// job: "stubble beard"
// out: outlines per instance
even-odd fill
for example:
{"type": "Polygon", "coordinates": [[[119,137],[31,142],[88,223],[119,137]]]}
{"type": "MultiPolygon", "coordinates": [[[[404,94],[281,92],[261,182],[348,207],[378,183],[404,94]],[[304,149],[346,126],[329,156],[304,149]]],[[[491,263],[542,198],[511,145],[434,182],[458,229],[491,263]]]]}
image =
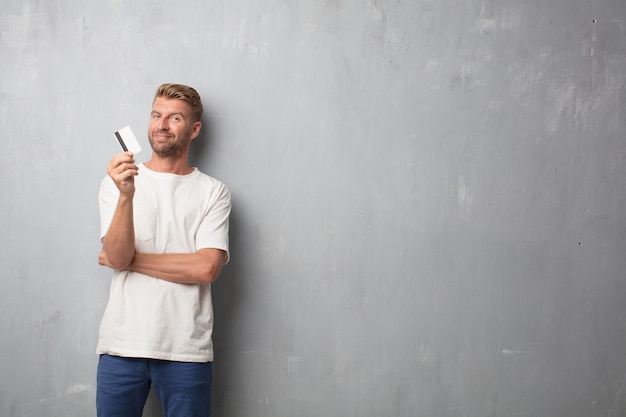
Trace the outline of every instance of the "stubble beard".
{"type": "Polygon", "coordinates": [[[186,137],[181,137],[174,141],[169,142],[164,144],[159,144],[154,141],[150,133],[149,138],[150,145],[155,154],[164,159],[176,159],[182,155],[186,149],[190,141],[189,135],[184,136],[186,137]]]}

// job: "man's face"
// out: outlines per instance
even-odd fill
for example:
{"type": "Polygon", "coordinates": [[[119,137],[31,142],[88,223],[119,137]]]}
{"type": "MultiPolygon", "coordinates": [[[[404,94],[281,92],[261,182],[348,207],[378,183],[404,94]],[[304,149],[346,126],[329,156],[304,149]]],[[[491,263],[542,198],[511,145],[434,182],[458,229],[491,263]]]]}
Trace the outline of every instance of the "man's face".
{"type": "Polygon", "coordinates": [[[201,126],[200,122],[193,122],[191,112],[188,104],[181,100],[161,97],[157,97],[153,104],[148,132],[149,141],[154,152],[159,156],[163,158],[178,158],[186,152],[192,139],[198,136],[201,126]]]}

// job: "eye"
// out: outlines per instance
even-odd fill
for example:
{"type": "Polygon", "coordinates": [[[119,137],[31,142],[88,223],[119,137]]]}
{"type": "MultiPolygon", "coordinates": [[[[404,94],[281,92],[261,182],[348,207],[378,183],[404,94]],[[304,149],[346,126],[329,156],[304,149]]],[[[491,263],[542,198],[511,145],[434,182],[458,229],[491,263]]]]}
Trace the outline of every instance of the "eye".
{"type": "Polygon", "coordinates": [[[172,120],[177,122],[181,120],[182,119],[178,116],[174,116],[173,115],[172,120]]]}
{"type": "Polygon", "coordinates": [[[159,119],[160,117],[160,115],[156,114],[152,114],[152,119],[159,119]]]}

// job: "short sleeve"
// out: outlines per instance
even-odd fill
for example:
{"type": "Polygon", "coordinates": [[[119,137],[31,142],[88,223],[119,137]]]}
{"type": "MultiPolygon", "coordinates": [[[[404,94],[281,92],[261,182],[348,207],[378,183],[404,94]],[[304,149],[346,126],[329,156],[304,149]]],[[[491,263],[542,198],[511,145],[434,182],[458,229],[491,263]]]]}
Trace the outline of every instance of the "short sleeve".
{"type": "Polygon", "coordinates": [[[229,218],[231,210],[231,197],[230,192],[226,185],[220,183],[214,194],[215,198],[211,199],[211,202],[197,232],[195,237],[196,245],[196,250],[207,248],[213,248],[223,250],[227,253],[225,264],[230,260],[229,245],[229,218]]]}

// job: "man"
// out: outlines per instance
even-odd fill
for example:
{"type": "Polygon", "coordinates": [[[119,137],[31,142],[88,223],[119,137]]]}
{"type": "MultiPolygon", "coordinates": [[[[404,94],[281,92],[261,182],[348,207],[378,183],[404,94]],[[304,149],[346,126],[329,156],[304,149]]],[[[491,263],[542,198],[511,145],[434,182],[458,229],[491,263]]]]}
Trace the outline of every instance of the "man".
{"type": "Polygon", "coordinates": [[[151,385],[159,396],[166,417],[210,416],[211,363],[213,359],[212,334],[213,315],[210,284],[218,277],[222,266],[229,260],[228,233],[231,204],[229,190],[224,184],[192,167],[188,163],[189,144],[201,131],[202,104],[198,93],[191,87],[173,84],[164,84],[158,88],[153,103],[148,133],[152,154],[148,162],[136,165],[132,153],[125,151],[114,156],[107,167],[108,176],[102,180],[99,196],[102,248],[98,263],[114,269],[109,299],[101,324],[97,352],[100,356],[97,379],[97,411],[99,417],[140,417],[151,385]]]}

